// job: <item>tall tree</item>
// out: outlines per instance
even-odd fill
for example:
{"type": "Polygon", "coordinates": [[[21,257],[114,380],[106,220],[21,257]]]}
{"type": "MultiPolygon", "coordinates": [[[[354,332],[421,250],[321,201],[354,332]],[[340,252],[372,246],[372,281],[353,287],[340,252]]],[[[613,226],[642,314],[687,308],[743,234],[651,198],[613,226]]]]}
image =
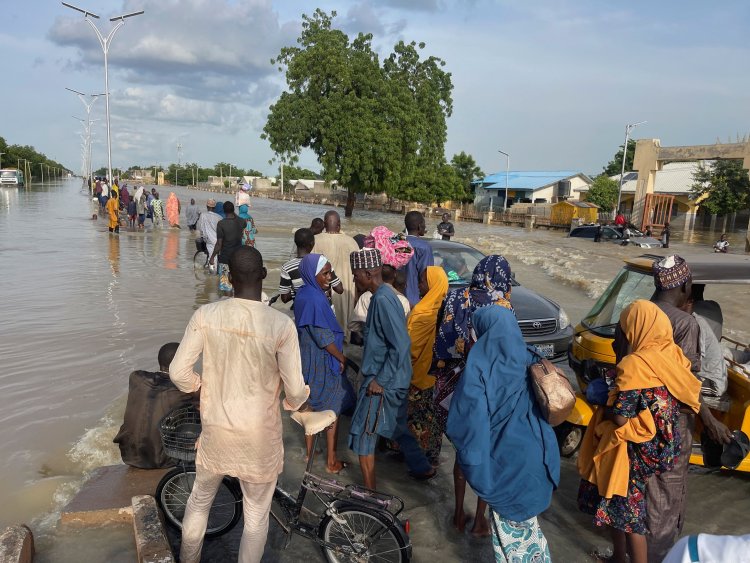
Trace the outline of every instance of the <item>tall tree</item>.
{"type": "MultiPolygon", "coordinates": [[[[623,145],[620,145],[619,149],[612,159],[603,169],[603,173],[607,176],[619,175],[622,170],[623,149],[623,145]]],[[[625,165],[625,172],[632,171],[636,142],[634,139],[628,139],[628,147],[625,165]]]]}
{"type": "Polygon", "coordinates": [[[742,167],[742,160],[718,160],[711,166],[700,166],[693,175],[694,182],[691,188],[691,194],[694,199],[707,195],[700,205],[709,213],[713,215],[725,215],[746,209],[750,206],[750,180],[747,170],[742,167]]]}
{"type": "Polygon", "coordinates": [[[466,193],[473,193],[474,190],[471,182],[476,179],[484,177],[485,175],[472,156],[463,151],[454,155],[451,161],[451,165],[462,182],[466,193]]]}
{"type": "Polygon", "coordinates": [[[434,57],[422,60],[418,54],[423,44],[399,42],[382,65],[371,45],[372,35],[360,34],[352,40],[343,32],[331,26],[336,13],[328,14],[319,9],[311,16],[303,15],[303,28],[296,47],[284,47],[274,62],[286,76],[287,89],[271,107],[262,137],[269,140],[272,150],[293,165],[302,148],[312,149],[322,166],[324,178],[348,188],[346,215],[351,217],[356,193],[385,191],[390,194],[409,194],[417,190],[422,196],[432,174],[444,164],[445,120],[452,110],[450,75],[442,70],[443,61],[434,57]]]}
{"type": "Polygon", "coordinates": [[[599,206],[602,211],[611,212],[616,207],[619,190],[619,183],[606,175],[602,174],[595,179],[590,187],[586,197],[587,201],[599,206]]]}

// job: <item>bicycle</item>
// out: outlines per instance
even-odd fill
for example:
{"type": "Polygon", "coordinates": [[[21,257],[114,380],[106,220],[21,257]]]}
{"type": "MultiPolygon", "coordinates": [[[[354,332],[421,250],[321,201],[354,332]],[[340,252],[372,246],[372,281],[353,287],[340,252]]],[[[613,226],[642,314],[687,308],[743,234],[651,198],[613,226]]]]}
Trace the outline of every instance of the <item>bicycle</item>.
{"type": "MultiPolygon", "coordinates": [[[[348,561],[360,562],[373,560],[403,563],[410,561],[412,548],[409,537],[409,522],[398,518],[404,507],[403,500],[396,496],[378,492],[356,485],[344,485],[333,479],[320,477],[312,472],[319,434],[336,419],[332,411],[293,413],[291,418],[304,427],[306,434],[315,436],[312,453],[309,459],[296,498],[277,484],[274,493],[270,515],[279,525],[286,535],[285,549],[295,534],[317,543],[329,563],[348,561]],[[316,512],[303,506],[309,492],[324,506],[322,512],[316,512]]],[[[158,486],[155,495],[169,525],[180,529],[186,503],[195,479],[195,466],[189,463],[195,460],[195,443],[200,433],[200,416],[193,407],[184,407],[169,414],[159,423],[165,452],[180,461],[180,465],[165,475],[158,486]]],[[[224,477],[210,512],[206,537],[217,537],[230,531],[236,524],[242,512],[242,494],[237,479],[224,477]]]]}

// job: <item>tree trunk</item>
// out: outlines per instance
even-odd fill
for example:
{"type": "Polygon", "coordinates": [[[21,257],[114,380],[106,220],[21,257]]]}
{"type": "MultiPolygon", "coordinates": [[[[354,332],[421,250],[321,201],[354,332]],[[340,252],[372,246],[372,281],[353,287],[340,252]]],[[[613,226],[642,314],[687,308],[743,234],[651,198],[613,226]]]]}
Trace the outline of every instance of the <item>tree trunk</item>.
{"type": "Polygon", "coordinates": [[[356,194],[349,187],[347,194],[347,199],[345,209],[345,217],[350,217],[353,215],[353,211],[356,199],[356,194]]]}

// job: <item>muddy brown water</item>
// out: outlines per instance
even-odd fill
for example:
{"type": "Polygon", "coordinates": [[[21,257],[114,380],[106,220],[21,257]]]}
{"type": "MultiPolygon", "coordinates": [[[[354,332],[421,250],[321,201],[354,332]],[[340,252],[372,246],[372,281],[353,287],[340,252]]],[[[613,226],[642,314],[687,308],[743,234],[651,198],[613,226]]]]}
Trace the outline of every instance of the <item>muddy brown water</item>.
{"type": "MultiPolygon", "coordinates": [[[[193,268],[194,241],[190,231],[164,228],[109,236],[104,219],[90,220],[95,208],[76,179],[65,182],[33,186],[25,190],[0,188],[0,270],[3,292],[0,319],[0,443],[5,447],[0,466],[0,524],[30,521],[37,537],[41,561],[113,560],[108,554],[127,550],[128,541],[121,531],[101,532],[95,541],[77,542],[54,531],[60,507],[73,496],[87,472],[100,465],[120,462],[117,449],[111,441],[121,421],[129,371],[156,368],[156,353],[162,344],[180,339],[191,313],[199,306],[218,298],[215,279],[207,279],[193,268]],[[82,542],[91,553],[80,552],[82,542]]],[[[458,222],[456,240],[507,256],[520,282],[562,304],[575,324],[588,310],[627,256],[638,255],[638,249],[567,238],[560,232],[534,231],[458,222]]],[[[450,445],[445,444],[440,477],[426,485],[407,480],[401,465],[386,458],[381,464],[383,487],[405,497],[412,524],[415,560],[492,560],[491,548],[486,540],[474,540],[451,531],[449,520],[452,497],[450,445]]],[[[747,515],[750,511],[750,481],[742,474],[691,474],[688,532],[748,533],[747,515]]],[[[252,213],[258,227],[258,246],[269,270],[264,289],[270,296],[278,284],[278,266],[290,256],[292,231],[326,212],[324,207],[255,198],[252,213]]],[[[576,473],[572,461],[563,461],[563,480],[551,507],[541,518],[556,560],[583,561],[588,548],[607,543],[575,508],[576,473]]],[[[727,313],[726,331],[740,340],[750,340],[750,291],[746,288],[726,286],[707,290],[707,297],[719,300],[727,313]]],[[[355,218],[342,220],[343,229],[350,234],[368,231],[381,223],[395,230],[402,228],[401,216],[356,210],[355,218]]],[[[296,430],[286,424],[287,468],[282,479],[291,485],[303,469],[302,441],[296,430]]],[[[316,549],[297,537],[285,553],[276,548],[278,532],[273,531],[266,560],[294,560],[316,549]]],[[[672,251],[711,249],[716,233],[693,233],[688,244],[676,234],[672,251]]],[[[239,531],[211,545],[207,557],[218,561],[235,550],[239,531]]],[[[184,207],[192,196],[202,208],[209,194],[176,187],[184,207]]],[[[343,480],[359,481],[359,472],[351,469],[343,480]]],[[[428,219],[429,233],[440,220],[428,219]]],[[[739,247],[742,233],[733,233],[739,247]]],[[[161,187],[163,199],[171,191],[161,187]]]]}

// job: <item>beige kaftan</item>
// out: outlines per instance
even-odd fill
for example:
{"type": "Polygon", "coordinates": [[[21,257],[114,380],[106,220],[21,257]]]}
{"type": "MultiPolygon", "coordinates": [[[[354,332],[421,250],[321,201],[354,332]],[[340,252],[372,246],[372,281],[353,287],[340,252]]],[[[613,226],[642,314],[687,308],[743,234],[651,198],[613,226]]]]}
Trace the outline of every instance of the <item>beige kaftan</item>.
{"type": "Polygon", "coordinates": [[[200,405],[202,432],[199,442],[196,464],[215,474],[230,475],[251,483],[267,483],[276,480],[283,467],[283,453],[282,426],[279,400],[282,384],[285,392],[285,408],[296,411],[306,400],[310,391],[303,381],[297,332],[293,322],[285,315],[260,302],[236,298],[232,298],[203,306],[193,314],[170,368],[170,377],[177,387],[184,392],[200,391],[200,405]],[[203,374],[194,373],[193,367],[202,353],[203,374]]]}
{"type": "Polygon", "coordinates": [[[352,274],[350,262],[350,253],[360,251],[359,246],[353,238],[342,233],[321,233],[315,236],[315,245],[312,252],[324,255],[331,263],[333,268],[343,285],[343,294],[332,293],[332,299],[337,319],[340,325],[345,331],[346,340],[349,341],[350,332],[349,321],[355,304],[356,290],[352,274]]]}

